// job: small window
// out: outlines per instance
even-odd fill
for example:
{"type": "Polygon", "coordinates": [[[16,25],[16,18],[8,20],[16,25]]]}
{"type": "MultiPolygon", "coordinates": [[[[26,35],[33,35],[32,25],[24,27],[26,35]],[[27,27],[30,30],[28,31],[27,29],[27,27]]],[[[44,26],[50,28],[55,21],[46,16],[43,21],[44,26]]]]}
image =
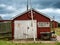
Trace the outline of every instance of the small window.
{"type": "Polygon", "coordinates": [[[50,23],[48,22],[38,22],[38,27],[49,27],[50,25],[50,23]]]}

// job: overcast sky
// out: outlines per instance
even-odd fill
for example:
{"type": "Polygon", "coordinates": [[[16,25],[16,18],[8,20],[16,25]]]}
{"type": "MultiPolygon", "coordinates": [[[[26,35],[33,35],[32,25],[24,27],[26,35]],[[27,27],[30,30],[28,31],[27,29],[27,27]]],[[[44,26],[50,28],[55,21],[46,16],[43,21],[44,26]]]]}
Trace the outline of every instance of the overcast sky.
{"type": "MultiPolygon", "coordinates": [[[[27,0],[0,0],[0,16],[2,16],[4,20],[5,19],[9,19],[17,15],[18,14],[19,14],[25,11],[26,9],[27,0]]],[[[46,15],[47,15],[52,18],[54,17],[52,16],[55,16],[55,20],[59,22],[60,22],[60,0],[32,0],[32,7],[37,10],[45,14],[46,15]]],[[[30,5],[29,6],[30,8],[30,5]]]]}

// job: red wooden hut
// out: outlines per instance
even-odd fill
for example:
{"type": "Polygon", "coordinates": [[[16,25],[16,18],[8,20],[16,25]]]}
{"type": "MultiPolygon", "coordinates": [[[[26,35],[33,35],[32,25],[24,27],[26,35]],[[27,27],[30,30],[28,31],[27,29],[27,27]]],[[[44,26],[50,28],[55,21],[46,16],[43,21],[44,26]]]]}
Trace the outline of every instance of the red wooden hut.
{"type": "Polygon", "coordinates": [[[47,16],[34,9],[32,9],[33,17],[33,31],[32,29],[31,25],[32,26],[31,12],[31,10],[26,11],[21,14],[18,15],[13,18],[12,19],[12,39],[20,39],[33,38],[33,35],[35,35],[35,38],[39,38],[38,39],[42,37],[43,39],[43,37],[48,35],[51,31],[50,28],[50,18],[47,16]],[[43,35],[43,34],[47,34],[47,35],[43,35]]]}

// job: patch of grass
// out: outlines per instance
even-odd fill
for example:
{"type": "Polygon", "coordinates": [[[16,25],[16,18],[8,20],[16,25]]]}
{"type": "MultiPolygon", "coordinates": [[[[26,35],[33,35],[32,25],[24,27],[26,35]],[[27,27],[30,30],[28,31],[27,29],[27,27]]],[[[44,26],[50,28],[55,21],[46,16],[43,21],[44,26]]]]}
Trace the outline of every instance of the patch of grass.
{"type": "Polygon", "coordinates": [[[0,44],[3,45],[15,45],[15,43],[9,41],[1,40],[0,39],[0,44]]]}
{"type": "Polygon", "coordinates": [[[56,34],[60,36],[60,28],[56,28],[55,30],[56,34]]]}
{"type": "Polygon", "coordinates": [[[56,42],[58,43],[14,43],[11,41],[0,40],[0,44],[3,45],[60,45],[60,43],[56,42]]]}
{"type": "Polygon", "coordinates": [[[60,42],[57,42],[56,45],[60,45],[60,42]]]}

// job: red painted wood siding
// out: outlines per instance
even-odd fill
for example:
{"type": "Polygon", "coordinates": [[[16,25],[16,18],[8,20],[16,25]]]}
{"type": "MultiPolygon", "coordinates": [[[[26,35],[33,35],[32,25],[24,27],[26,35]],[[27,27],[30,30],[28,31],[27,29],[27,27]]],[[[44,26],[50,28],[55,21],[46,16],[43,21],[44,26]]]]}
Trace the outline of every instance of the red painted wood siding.
{"type": "Polygon", "coordinates": [[[58,22],[54,21],[52,21],[52,26],[53,28],[57,28],[58,26],[58,22]]]}
{"type": "MultiPolygon", "coordinates": [[[[31,14],[30,11],[28,12],[23,14],[13,19],[12,24],[12,38],[14,39],[13,35],[14,37],[14,21],[17,20],[31,20],[30,15],[31,14]]],[[[50,19],[48,17],[44,16],[41,14],[33,10],[34,20],[37,20],[37,22],[50,22],[50,19]]],[[[50,27],[43,27],[45,28],[41,27],[42,28],[38,27],[38,24],[37,26],[37,38],[40,38],[40,32],[50,32],[50,27]]]]}

